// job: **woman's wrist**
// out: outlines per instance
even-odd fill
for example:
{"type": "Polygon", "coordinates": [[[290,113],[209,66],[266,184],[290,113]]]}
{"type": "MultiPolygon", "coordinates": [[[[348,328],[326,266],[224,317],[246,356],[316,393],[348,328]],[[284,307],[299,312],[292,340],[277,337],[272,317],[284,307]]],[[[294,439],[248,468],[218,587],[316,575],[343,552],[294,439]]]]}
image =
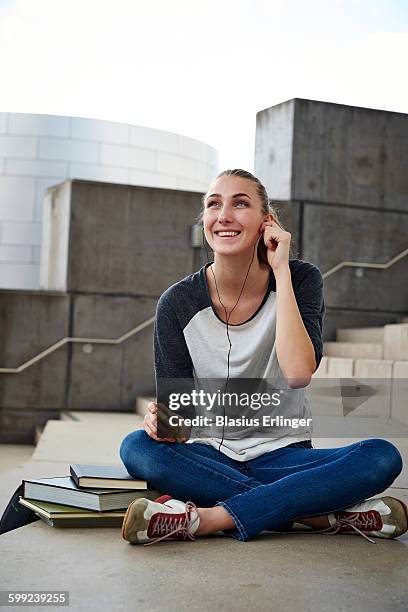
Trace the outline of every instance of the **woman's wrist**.
{"type": "Polygon", "coordinates": [[[277,270],[273,269],[273,271],[276,282],[284,281],[288,279],[291,279],[291,274],[290,270],[289,263],[286,265],[280,266],[277,270]]]}

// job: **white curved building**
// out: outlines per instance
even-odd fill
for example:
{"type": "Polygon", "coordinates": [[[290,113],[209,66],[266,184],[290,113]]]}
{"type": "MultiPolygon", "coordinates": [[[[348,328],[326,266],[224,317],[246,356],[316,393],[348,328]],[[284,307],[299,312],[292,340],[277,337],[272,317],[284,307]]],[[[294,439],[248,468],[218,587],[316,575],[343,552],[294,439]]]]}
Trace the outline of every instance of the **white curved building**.
{"type": "Polygon", "coordinates": [[[0,113],[0,288],[21,289],[38,289],[41,239],[43,199],[46,189],[67,179],[83,179],[107,182],[198,191],[205,191],[217,171],[217,151],[203,142],[173,133],[146,127],[89,119],[48,115],[13,113],[0,113]]]}

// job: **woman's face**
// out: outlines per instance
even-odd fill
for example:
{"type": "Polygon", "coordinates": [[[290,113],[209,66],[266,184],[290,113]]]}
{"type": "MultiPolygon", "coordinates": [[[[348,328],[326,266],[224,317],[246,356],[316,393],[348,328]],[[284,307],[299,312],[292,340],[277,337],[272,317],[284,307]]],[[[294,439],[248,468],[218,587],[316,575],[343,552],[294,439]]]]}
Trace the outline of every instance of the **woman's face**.
{"type": "Polygon", "coordinates": [[[210,187],[205,197],[204,203],[203,224],[206,239],[214,252],[227,255],[237,255],[253,249],[259,235],[259,230],[265,217],[261,209],[261,201],[256,192],[258,186],[252,181],[244,178],[224,175],[216,180],[210,187]]]}

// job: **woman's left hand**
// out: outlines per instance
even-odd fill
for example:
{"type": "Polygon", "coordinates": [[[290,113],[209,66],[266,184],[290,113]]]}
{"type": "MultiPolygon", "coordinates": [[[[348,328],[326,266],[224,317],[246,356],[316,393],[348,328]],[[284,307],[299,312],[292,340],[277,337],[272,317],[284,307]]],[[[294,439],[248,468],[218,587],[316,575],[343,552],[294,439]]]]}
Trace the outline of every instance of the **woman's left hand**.
{"type": "Polygon", "coordinates": [[[272,269],[276,271],[289,265],[289,253],[291,238],[291,234],[285,230],[284,230],[274,221],[264,221],[260,230],[263,235],[264,242],[267,247],[267,252],[268,262],[272,269]]]}

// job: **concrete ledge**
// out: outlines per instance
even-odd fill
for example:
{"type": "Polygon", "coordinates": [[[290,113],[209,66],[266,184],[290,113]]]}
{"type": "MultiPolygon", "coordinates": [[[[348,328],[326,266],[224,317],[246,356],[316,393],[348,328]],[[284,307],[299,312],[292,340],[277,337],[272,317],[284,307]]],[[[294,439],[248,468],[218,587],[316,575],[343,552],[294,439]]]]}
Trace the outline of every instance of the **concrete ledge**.
{"type": "Polygon", "coordinates": [[[341,357],[359,359],[359,358],[374,359],[381,359],[383,355],[383,346],[381,343],[367,342],[356,342],[324,342],[324,355],[331,357],[341,357]]]}
{"type": "Polygon", "coordinates": [[[394,325],[386,325],[384,328],[384,359],[401,360],[408,360],[408,324],[398,324],[394,325]]]}
{"type": "Polygon", "coordinates": [[[131,414],[127,419],[121,419],[119,423],[108,419],[103,422],[86,422],[48,421],[38,444],[33,454],[33,461],[55,461],[65,463],[76,463],[110,465],[120,465],[119,448],[122,440],[130,432],[141,428],[142,419],[131,414]]]}
{"type": "Polygon", "coordinates": [[[345,342],[382,343],[384,336],[384,327],[368,327],[366,328],[349,328],[337,329],[336,336],[336,340],[339,342],[345,342]]]}
{"type": "Polygon", "coordinates": [[[333,357],[329,357],[327,365],[327,373],[328,377],[335,378],[340,378],[342,377],[349,378],[353,376],[354,364],[354,359],[350,358],[333,357]]]}

